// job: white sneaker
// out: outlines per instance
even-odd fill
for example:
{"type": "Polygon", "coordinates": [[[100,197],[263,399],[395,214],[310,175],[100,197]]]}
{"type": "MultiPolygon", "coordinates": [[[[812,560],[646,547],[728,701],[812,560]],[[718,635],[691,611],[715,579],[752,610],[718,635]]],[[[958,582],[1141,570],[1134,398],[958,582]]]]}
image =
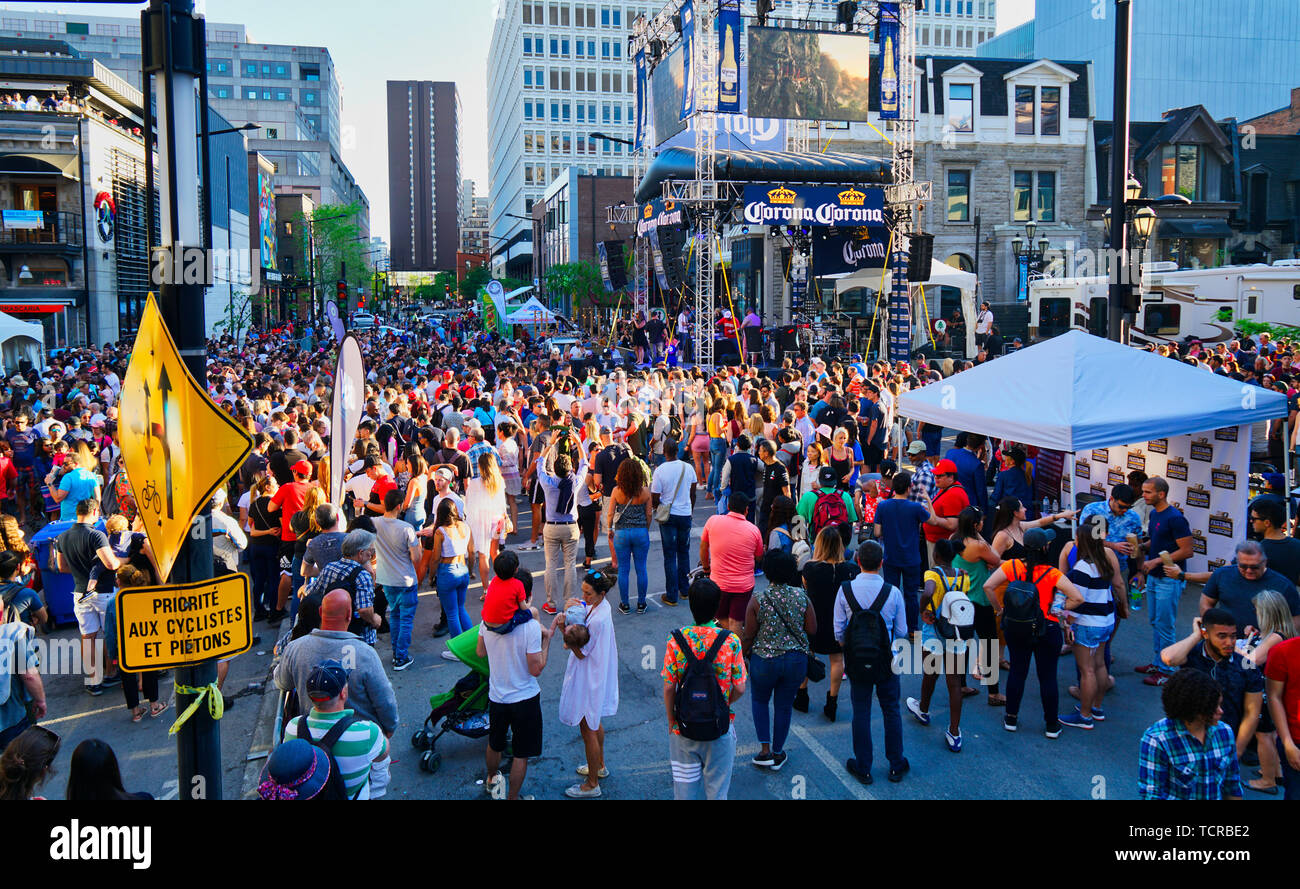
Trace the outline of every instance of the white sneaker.
{"type": "Polygon", "coordinates": [[[452,661],[457,661],[460,659],[448,649],[444,649],[440,655],[442,659],[452,661]]]}
{"type": "Polygon", "coordinates": [[[929,714],[921,709],[919,700],[909,696],[906,700],[906,707],[921,725],[927,726],[931,723],[929,714]]]}

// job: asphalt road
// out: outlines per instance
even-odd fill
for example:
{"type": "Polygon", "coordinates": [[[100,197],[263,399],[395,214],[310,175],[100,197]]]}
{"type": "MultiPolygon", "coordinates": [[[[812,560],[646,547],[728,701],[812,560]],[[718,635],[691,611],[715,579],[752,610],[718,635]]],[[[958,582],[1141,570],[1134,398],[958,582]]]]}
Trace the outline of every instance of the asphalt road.
{"type": "MultiPolygon", "coordinates": [[[[1162,716],[1158,690],[1143,685],[1131,668],[1152,659],[1148,609],[1123,624],[1114,646],[1118,686],[1106,700],[1107,719],[1090,732],[1068,728],[1055,741],[1043,737],[1036,677],[1031,670],[1017,734],[1001,729],[1002,709],[987,706],[983,695],[967,699],[962,718],[964,750],[952,755],[943,742],[948,697],[941,682],[931,706],[932,725],[923,728],[903,709],[903,745],[912,770],[900,784],[887,783],[880,710],[873,712],[876,782],[867,788],[846,773],[843,762],[852,754],[848,687],[841,690],[838,722],[830,723],[821,713],[827,683],[813,686],[810,713],[795,712],[785,767],[776,773],[749,764],[758,749],[748,695],[736,704],[737,757],[731,788],[732,799],[974,798],[987,799],[1130,799],[1136,796],[1138,741],[1146,726],[1162,716]]],[[[672,793],[659,668],[671,629],[689,622],[689,609],[662,607],[663,563],[657,530],[651,530],[649,609],[644,615],[613,613],[619,654],[620,709],[606,721],[606,762],[612,776],[601,784],[610,799],[671,799],[672,793]]],[[[436,743],[443,760],[436,775],[422,772],[409,738],[429,712],[428,697],[449,689],[468,669],[463,664],[440,659],[445,640],[430,637],[439,613],[436,594],[421,591],[412,646],[415,665],[391,677],[398,698],[401,723],[392,743],[393,764],[388,799],[483,799],[484,743],[448,732],[436,743]]],[[[51,713],[45,723],[64,737],[63,748],[44,795],[62,798],[71,751],[83,738],[98,737],[115,747],[127,788],[175,798],[175,739],[166,730],[176,716],[174,705],[161,717],[132,724],[118,688],[94,699],[82,692],[80,677],[47,677],[51,713]]],[[[257,624],[262,643],[234,660],[225,691],[236,700],[221,722],[225,797],[236,798],[254,789],[269,743],[277,698],[254,683],[267,683],[274,633],[257,624]]],[[[562,798],[584,756],[578,731],[558,722],[558,700],[567,654],[557,640],[541,680],[545,730],[544,755],[531,762],[524,792],[543,798],[562,798]]],[[[520,552],[522,564],[536,577],[534,602],[542,601],[543,552],[520,552]]],[[[1063,713],[1074,704],[1064,691],[1073,679],[1072,659],[1062,659],[1058,671],[1063,713]]],[[[1196,609],[1198,592],[1191,590],[1180,605],[1179,632],[1186,632],[1196,609]]],[[[695,514],[693,553],[712,505],[701,502],[695,514]]],[[[920,676],[903,675],[903,696],[919,696],[920,676]]],[[[471,585],[467,610],[477,619],[481,589],[471,585]]],[[[388,636],[380,636],[377,646],[385,665],[392,661],[388,636]]],[[[521,510],[520,542],[527,539],[527,508],[521,510]]],[[[171,676],[163,682],[163,698],[171,698],[171,676]]],[[[57,637],[70,638],[75,631],[65,628],[57,637]]],[[[1270,799],[1247,791],[1247,800],[1270,799]]]]}

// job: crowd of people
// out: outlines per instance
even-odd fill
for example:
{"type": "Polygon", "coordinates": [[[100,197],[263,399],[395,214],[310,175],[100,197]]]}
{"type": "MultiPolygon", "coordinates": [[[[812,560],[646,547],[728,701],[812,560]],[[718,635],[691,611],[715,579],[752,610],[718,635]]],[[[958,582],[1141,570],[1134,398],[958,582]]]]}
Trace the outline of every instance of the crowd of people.
{"type": "MultiPolygon", "coordinates": [[[[1158,798],[1239,797],[1246,790],[1300,797],[1300,642],[1296,641],[1300,552],[1279,497],[1251,501],[1252,540],[1242,540],[1234,563],[1202,576],[1186,573],[1192,535],[1161,478],[1136,474],[1081,511],[1038,502],[1035,447],[901,419],[898,396],[972,364],[828,361],[816,355],[705,371],[688,365],[690,318],[635,317],[622,332],[635,356],[629,363],[618,350],[482,333],[466,318],[444,327],[447,337],[361,332],[366,370],[365,414],[348,449],[343,496],[329,499],[333,352],[269,329],[209,343],[207,391],[253,437],[253,453],[213,501],[215,573],[248,572],[255,619],[281,628],[273,683],[288,696],[285,730],[257,788],[263,799],[382,797],[389,786],[390,745],[401,724],[390,677],[427,657],[487,663],[485,791],[511,799],[524,794],[528,763],[543,753],[542,675],[554,642],[566,651],[558,719],[578,731],[586,754],[567,796],[585,799],[603,794],[605,723],[619,708],[617,632],[645,639],[635,622],[655,594],[668,609],[686,603],[691,618],[667,640],[661,671],[673,795],[726,798],[736,759],[735,702],[747,693],[759,749],[751,764],[775,772],[785,764],[793,711],[811,710],[811,685],[827,681],[821,714],[834,723],[847,680],[853,753],[844,770],[862,783],[873,782],[872,707],[881,707],[888,780],[905,780],[904,715],[928,727],[937,688],[947,690],[946,749],[963,752],[962,701],[1000,708],[1007,733],[1030,727],[1023,703],[1031,665],[1037,675],[1045,736],[1100,727],[1114,683],[1111,643],[1134,607],[1152,611],[1151,662],[1139,668],[1146,684],[1160,688],[1166,716],[1142,736],[1140,796],[1158,798]],[[898,646],[927,652],[920,696],[902,699],[898,646]],[[1179,606],[1187,580],[1204,584],[1192,634],[1180,640],[1179,606]],[[414,634],[422,589],[436,592],[439,614],[431,640],[414,634]],[[540,579],[520,565],[520,553],[543,552],[540,579]],[[663,589],[651,588],[649,560],[663,556],[663,589]],[[1243,781],[1239,764],[1258,758],[1259,778],[1243,781]],[[1074,661],[1066,679],[1066,707],[1059,692],[1062,657],[1074,661]],[[692,546],[700,506],[710,513],[692,546]]],[[[123,673],[115,667],[114,590],[160,582],[117,442],[118,402],[131,351],[127,343],[60,354],[46,369],[24,368],[6,382],[0,414],[0,573],[5,597],[0,642],[33,654],[0,682],[9,691],[0,710],[0,795],[32,796],[58,748],[39,723],[48,710],[32,637],[51,621],[41,575],[54,570],[71,575],[88,695],[120,687],[128,719],[160,716],[169,706],[157,673],[123,673]],[[40,565],[26,537],[53,521],[67,523],[40,565]]],[[[1261,338],[1210,351],[1193,345],[1170,356],[1288,392],[1295,413],[1296,351],[1261,338]]],[[[99,752],[97,771],[116,771],[99,752]]]]}

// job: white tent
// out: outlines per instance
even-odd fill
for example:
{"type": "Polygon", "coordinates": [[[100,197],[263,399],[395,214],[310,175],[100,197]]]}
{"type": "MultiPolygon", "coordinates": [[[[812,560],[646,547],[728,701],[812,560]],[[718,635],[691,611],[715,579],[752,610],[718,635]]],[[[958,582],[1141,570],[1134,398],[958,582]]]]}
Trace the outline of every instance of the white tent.
{"type": "Polygon", "coordinates": [[[557,316],[540,301],[537,297],[533,296],[517,309],[510,313],[506,318],[507,322],[513,324],[529,325],[550,324],[556,323],[557,316]]]}
{"type": "Polygon", "coordinates": [[[44,329],[41,324],[25,322],[4,313],[0,313],[0,351],[5,374],[11,374],[18,370],[23,359],[30,361],[33,367],[44,369],[44,329]]]}
{"type": "MultiPolygon", "coordinates": [[[[957,287],[961,294],[962,315],[966,321],[966,333],[965,354],[973,356],[976,352],[975,345],[974,320],[976,316],[976,296],[977,276],[936,260],[932,260],[930,280],[924,284],[912,284],[913,317],[937,318],[939,310],[937,288],[943,286],[957,287]],[[923,295],[923,290],[930,290],[923,295]]],[[[836,278],[837,295],[860,286],[879,291],[882,283],[881,269],[864,269],[836,278]]],[[[925,328],[919,324],[914,324],[913,346],[919,346],[928,341],[929,336],[925,328]]],[[[884,276],[884,286],[889,287],[889,278],[884,276]]]]}

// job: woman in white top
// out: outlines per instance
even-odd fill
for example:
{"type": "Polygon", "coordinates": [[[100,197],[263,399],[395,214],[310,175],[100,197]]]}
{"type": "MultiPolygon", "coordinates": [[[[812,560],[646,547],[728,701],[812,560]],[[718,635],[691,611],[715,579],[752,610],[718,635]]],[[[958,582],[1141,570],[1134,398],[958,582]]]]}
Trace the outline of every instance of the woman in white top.
{"type": "Polygon", "coordinates": [[[825,461],[822,445],[814,440],[808,447],[807,454],[800,473],[799,487],[800,495],[816,489],[819,483],[819,470],[825,461]]]}
{"type": "Polygon", "coordinates": [[[612,578],[601,572],[589,571],[581,582],[582,600],[570,599],[566,604],[565,621],[559,625],[565,629],[565,643],[570,649],[559,702],[559,717],[562,724],[579,727],[584,744],[587,762],[576,770],[585,780],[566,789],[566,795],[573,798],[592,798],[601,796],[599,779],[608,775],[603,758],[604,729],[602,719],[616,714],[619,702],[617,649],[611,608],[605,598],[612,585],[612,578]],[[571,610],[585,609],[586,643],[570,647],[567,617],[571,610]]]}
{"type": "MultiPolygon", "coordinates": [[[[421,536],[433,535],[432,550],[439,561],[435,581],[440,602],[450,630],[449,640],[474,626],[464,606],[470,577],[467,561],[470,538],[470,528],[460,517],[456,503],[448,497],[439,503],[434,526],[419,532],[421,536]]],[[[441,655],[444,659],[455,660],[455,655],[445,649],[441,655]]]]}

